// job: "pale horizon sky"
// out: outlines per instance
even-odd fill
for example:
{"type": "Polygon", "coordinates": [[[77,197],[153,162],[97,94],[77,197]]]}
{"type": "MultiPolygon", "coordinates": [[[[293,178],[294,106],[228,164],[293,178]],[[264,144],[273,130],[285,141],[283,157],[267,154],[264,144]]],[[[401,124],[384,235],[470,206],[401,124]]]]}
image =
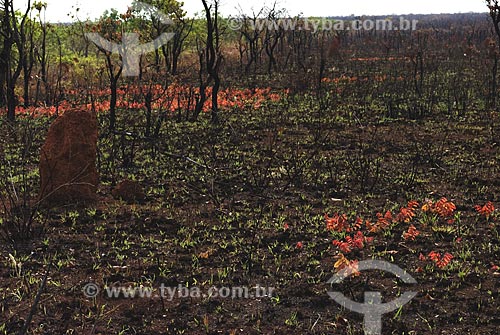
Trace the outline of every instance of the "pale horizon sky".
{"type": "MultiPolygon", "coordinates": [[[[410,2],[398,0],[359,0],[355,1],[321,0],[277,0],[278,8],[286,8],[289,14],[293,16],[300,14],[307,16],[347,16],[352,14],[357,15],[424,14],[483,12],[487,11],[485,0],[423,0],[410,2]]],[[[68,14],[76,14],[75,8],[80,8],[78,15],[79,19],[84,20],[88,18],[93,19],[98,17],[107,9],[115,8],[123,13],[133,0],[41,0],[47,2],[46,20],[52,22],[67,22],[72,21],[68,14]]],[[[273,5],[274,0],[252,0],[248,1],[234,0],[221,0],[221,13],[226,16],[231,15],[238,15],[240,7],[245,14],[251,14],[253,8],[257,13],[261,7],[273,5]]],[[[202,5],[201,0],[184,0],[184,8],[190,16],[202,11],[202,5]]],[[[23,1],[14,0],[18,8],[22,8],[23,1]]]]}

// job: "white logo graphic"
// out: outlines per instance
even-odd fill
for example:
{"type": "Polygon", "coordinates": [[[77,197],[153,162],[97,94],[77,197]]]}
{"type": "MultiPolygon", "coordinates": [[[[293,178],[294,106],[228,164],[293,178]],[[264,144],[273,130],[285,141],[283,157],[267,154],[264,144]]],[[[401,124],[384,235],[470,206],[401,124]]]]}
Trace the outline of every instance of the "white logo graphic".
{"type": "MultiPolygon", "coordinates": [[[[416,296],[417,292],[410,291],[403,294],[398,298],[388,303],[382,303],[382,297],[380,292],[365,292],[364,299],[365,303],[359,303],[351,300],[346,297],[340,292],[327,292],[331,298],[344,307],[350,310],[364,315],[364,327],[366,335],[377,335],[382,334],[382,315],[395,310],[406,304],[416,296]]],[[[416,284],[416,280],[410,275],[399,267],[383,260],[368,260],[359,262],[358,267],[358,271],[369,270],[379,270],[392,273],[405,282],[405,283],[416,284]]],[[[346,268],[340,271],[331,278],[327,283],[334,284],[339,284],[353,273],[346,268]]]]}
{"type": "MultiPolygon", "coordinates": [[[[139,39],[139,34],[135,33],[124,33],[122,37],[122,44],[118,44],[105,39],[97,33],[86,33],[85,36],[101,48],[112,53],[119,53],[122,58],[123,64],[123,76],[138,76],[140,70],[139,63],[141,55],[158,49],[172,39],[175,34],[165,32],[153,41],[141,45],[139,39]]],[[[137,11],[148,13],[163,24],[167,25],[172,24],[172,20],[163,13],[159,11],[156,7],[140,2],[134,2],[131,8],[137,11]]]]}

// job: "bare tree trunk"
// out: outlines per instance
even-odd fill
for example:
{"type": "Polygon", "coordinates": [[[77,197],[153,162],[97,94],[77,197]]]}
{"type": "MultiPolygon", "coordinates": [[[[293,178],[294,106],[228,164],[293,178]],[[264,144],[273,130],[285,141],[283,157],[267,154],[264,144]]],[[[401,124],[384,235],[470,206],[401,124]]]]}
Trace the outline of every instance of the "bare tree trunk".
{"type": "Polygon", "coordinates": [[[116,74],[115,73],[111,55],[110,53],[106,53],[106,60],[108,69],[108,73],[110,81],[110,87],[111,93],[110,100],[109,123],[109,131],[112,132],[116,129],[116,111],[117,97],[118,81],[121,75],[123,68],[122,64],[119,68],[116,74]]]}
{"type": "Polygon", "coordinates": [[[218,11],[219,1],[217,0],[213,1],[214,9],[214,13],[212,18],[211,6],[209,7],[206,0],[202,0],[205,11],[205,15],[207,24],[206,56],[206,62],[207,66],[206,69],[209,76],[208,81],[214,80],[211,99],[212,101],[212,123],[218,123],[218,94],[221,82],[219,74],[219,69],[222,58],[220,52],[220,34],[218,22],[218,11]]]}
{"type": "MultiPolygon", "coordinates": [[[[486,0],[486,4],[490,11],[490,16],[492,20],[495,32],[497,36],[498,40],[498,46],[500,49],[500,6],[498,0],[486,0]]],[[[498,61],[498,56],[493,50],[494,64],[492,71],[492,90],[491,95],[492,93],[491,101],[496,110],[497,100],[497,83],[498,61]]]]}
{"type": "Polygon", "coordinates": [[[17,104],[17,100],[15,92],[16,83],[22,71],[26,58],[26,24],[29,13],[31,9],[31,0],[27,0],[27,10],[23,13],[18,25],[18,18],[13,4],[13,0],[4,0],[2,24],[0,28],[0,32],[4,39],[4,55],[7,57],[3,60],[6,71],[6,97],[7,113],[6,117],[9,122],[14,122],[16,117],[15,111],[17,104]],[[18,57],[17,63],[13,65],[13,60],[11,56],[13,46],[16,46],[18,57]]]}
{"type": "Polygon", "coordinates": [[[30,84],[31,76],[33,68],[35,61],[34,52],[33,29],[31,25],[29,36],[29,51],[25,57],[24,57],[22,66],[23,68],[23,85],[24,103],[25,108],[30,105],[30,84]]]}
{"type": "Polygon", "coordinates": [[[9,55],[7,43],[6,39],[4,39],[1,52],[0,53],[0,106],[5,106],[6,104],[6,94],[7,74],[9,65],[8,61],[9,55]]]}

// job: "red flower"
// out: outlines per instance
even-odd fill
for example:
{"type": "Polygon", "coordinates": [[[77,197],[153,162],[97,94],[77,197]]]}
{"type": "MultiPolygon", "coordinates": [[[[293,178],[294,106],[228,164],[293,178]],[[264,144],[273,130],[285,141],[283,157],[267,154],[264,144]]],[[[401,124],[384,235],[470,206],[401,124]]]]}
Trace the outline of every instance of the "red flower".
{"type": "Polygon", "coordinates": [[[377,213],[377,222],[374,224],[369,223],[367,220],[366,225],[370,232],[372,232],[376,233],[386,229],[391,225],[393,221],[392,214],[389,210],[383,216],[381,213],[377,213]]]}
{"type": "Polygon", "coordinates": [[[359,217],[357,217],[355,223],[347,230],[350,231],[357,231],[361,229],[363,223],[363,219],[359,217]]]}
{"type": "Polygon", "coordinates": [[[434,251],[431,251],[428,255],[429,259],[430,259],[435,262],[437,262],[440,258],[440,254],[434,251]]]}
{"type": "Polygon", "coordinates": [[[352,240],[351,244],[356,248],[358,249],[362,249],[364,246],[364,241],[365,239],[363,233],[360,231],[358,231],[352,240]]]}
{"type": "Polygon", "coordinates": [[[340,271],[340,270],[344,270],[348,276],[353,275],[359,275],[358,265],[359,265],[358,261],[356,260],[352,260],[352,261],[347,259],[344,254],[340,254],[337,256],[338,260],[334,263],[334,268],[340,271]]]}
{"type": "Polygon", "coordinates": [[[300,250],[301,249],[303,248],[303,243],[301,242],[297,242],[296,247],[296,248],[300,250]]]}
{"type": "Polygon", "coordinates": [[[351,248],[351,246],[349,242],[343,242],[338,240],[334,240],[332,243],[341,250],[344,254],[349,253],[352,251],[351,248]]]}
{"type": "Polygon", "coordinates": [[[454,258],[452,254],[448,253],[446,253],[441,257],[440,253],[434,252],[436,251],[431,251],[428,256],[436,265],[437,267],[442,269],[443,268],[447,266],[453,258],[454,258]]]}
{"type": "Polygon", "coordinates": [[[415,215],[415,209],[419,206],[418,202],[414,201],[410,201],[409,203],[408,201],[407,207],[400,208],[400,212],[397,216],[397,221],[401,222],[405,222],[407,223],[411,221],[411,220],[415,215]]]}
{"type": "Polygon", "coordinates": [[[495,208],[492,202],[488,201],[484,206],[477,205],[474,207],[477,212],[482,215],[486,217],[486,219],[489,219],[490,215],[495,211],[495,208]]]}
{"type": "Polygon", "coordinates": [[[373,239],[372,237],[365,237],[363,233],[361,231],[357,231],[357,233],[353,236],[346,236],[344,241],[335,240],[331,243],[337,247],[344,253],[349,253],[353,250],[358,249],[363,249],[365,245],[365,243],[370,243],[374,240],[373,239]]]}
{"type": "Polygon", "coordinates": [[[456,208],[456,207],[453,203],[448,201],[447,199],[443,197],[437,202],[436,202],[434,210],[437,213],[442,217],[447,217],[451,216],[456,208]]]}
{"type": "Polygon", "coordinates": [[[332,217],[328,217],[328,215],[325,215],[326,224],[327,226],[327,230],[332,230],[336,232],[341,232],[348,229],[349,228],[348,226],[347,217],[345,214],[339,215],[340,214],[336,214],[332,217]]]}
{"type": "Polygon", "coordinates": [[[403,237],[405,240],[409,240],[414,241],[415,239],[420,233],[412,223],[409,228],[407,232],[403,233],[403,237]]]}

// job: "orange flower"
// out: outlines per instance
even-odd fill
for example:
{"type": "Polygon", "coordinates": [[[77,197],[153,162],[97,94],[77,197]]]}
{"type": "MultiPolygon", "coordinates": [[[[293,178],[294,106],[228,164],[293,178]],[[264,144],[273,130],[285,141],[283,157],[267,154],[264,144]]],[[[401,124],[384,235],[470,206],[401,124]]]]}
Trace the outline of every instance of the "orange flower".
{"type": "Polygon", "coordinates": [[[403,237],[405,240],[409,240],[414,241],[415,239],[420,233],[412,223],[409,228],[407,232],[403,233],[403,237]]]}
{"type": "Polygon", "coordinates": [[[415,214],[411,209],[405,208],[404,207],[400,209],[400,211],[397,216],[397,221],[402,222],[409,223],[411,220],[415,215],[415,214]]]}
{"type": "Polygon", "coordinates": [[[372,225],[368,220],[366,223],[366,225],[370,232],[376,233],[386,229],[392,224],[393,220],[392,213],[388,210],[383,216],[381,213],[377,213],[377,221],[376,223],[372,225]]]}
{"type": "Polygon", "coordinates": [[[446,217],[451,216],[456,208],[456,207],[453,203],[448,201],[445,197],[442,197],[435,205],[435,212],[439,214],[442,218],[446,217]]]}
{"type": "Polygon", "coordinates": [[[435,203],[434,203],[430,200],[427,201],[422,207],[422,211],[427,212],[435,213],[439,215],[440,217],[444,218],[448,217],[452,215],[456,208],[455,204],[452,202],[447,200],[447,198],[443,197],[435,203]]]}
{"type": "Polygon", "coordinates": [[[421,208],[423,212],[427,212],[431,211],[433,204],[434,203],[430,200],[429,200],[424,204],[423,204],[422,208],[421,208]]]}
{"type": "Polygon", "coordinates": [[[345,237],[345,241],[334,240],[332,243],[337,247],[344,253],[349,253],[353,250],[358,249],[363,249],[365,245],[365,243],[370,243],[373,241],[373,237],[365,237],[362,231],[357,231],[355,235],[351,237],[349,235],[345,237]]]}
{"type": "Polygon", "coordinates": [[[434,252],[436,251],[431,251],[428,256],[436,265],[437,267],[441,269],[447,266],[454,257],[451,253],[446,253],[441,257],[440,253],[434,252]]]}
{"type": "Polygon", "coordinates": [[[325,218],[327,227],[327,230],[332,230],[336,232],[341,232],[348,229],[348,225],[347,218],[346,214],[341,214],[343,215],[336,214],[332,217],[327,217],[329,216],[325,214],[325,218]]]}
{"type": "Polygon", "coordinates": [[[361,229],[363,223],[363,219],[359,217],[357,217],[354,223],[348,230],[349,232],[352,231],[357,231],[361,229]]]}
{"type": "Polygon", "coordinates": [[[486,217],[487,220],[495,210],[495,208],[492,202],[488,201],[484,206],[477,205],[474,207],[477,212],[482,215],[486,217]]]}
{"type": "Polygon", "coordinates": [[[407,205],[408,208],[416,209],[419,205],[420,204],[416,201],[412,200],[413,201],[409,201],[407,205]]]}
{"type": "Polygon", "coordinates": [[[334,268],[338,270],[340,270],[344,268],[350,264],[350,261],[346,258],[344,254],[343,255],[342,253],[337,256],[338,260],[334,263],[334,268]]]}
{"type": "Polygon", "coordinates": [[[346,254],[351,252],[352,251],[350,242],[345,241],[347,242],[343,242],[338,240],[335,240],[331,243],[337,247],[344,253],[346,254]]]}
{"type": "Polygon", "coordinates": [[[342,270],[347,272],[347,275],[359,275],[360,273],[358,269],[358,261],[356,260],[351,261],[346,258],[342,253],[337,256],[338,260],[334,263],[334,268],[340,271],[342,270]]]}

